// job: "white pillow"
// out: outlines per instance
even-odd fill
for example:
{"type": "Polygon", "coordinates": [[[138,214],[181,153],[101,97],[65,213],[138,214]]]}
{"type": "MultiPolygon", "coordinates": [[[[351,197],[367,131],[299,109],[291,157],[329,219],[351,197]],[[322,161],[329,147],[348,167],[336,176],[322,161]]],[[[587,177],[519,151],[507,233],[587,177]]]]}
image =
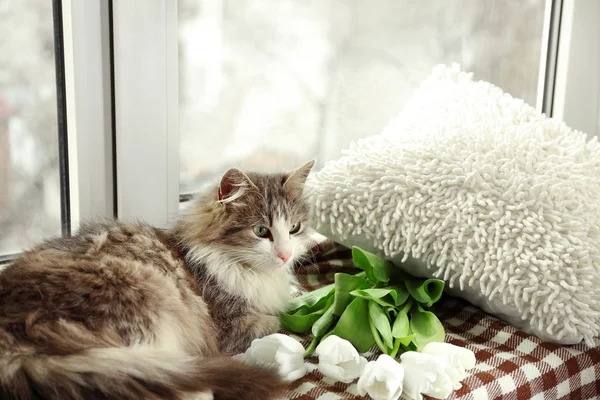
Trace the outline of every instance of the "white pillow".
{"type": "Polygon", "coordinates": [[[438,277],[448,281],[448,291],[473,303],[524,330],[546,340],[564,344],[580,343],[583,339],[591,346],[600,332],[600,146],[595,138],[589,141],[585,134],[538,113],[535,109],[486,82],[475,82],[456,65],[450,67],[441,65],[424,81],[402,113],[379,135],[354,142],[341,159],[329,163],[307,181],[312,204],[312,225],[319,232],[347,246],[357,245],[397,262],[409,260],[403,266],[408,272],[421,277],[438,277]]]}

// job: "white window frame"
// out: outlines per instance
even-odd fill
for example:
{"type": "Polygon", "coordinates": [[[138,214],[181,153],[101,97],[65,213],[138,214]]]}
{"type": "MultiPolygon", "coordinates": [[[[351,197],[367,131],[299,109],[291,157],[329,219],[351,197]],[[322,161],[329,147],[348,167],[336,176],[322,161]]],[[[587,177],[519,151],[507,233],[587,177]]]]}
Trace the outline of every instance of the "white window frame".
{"type": "Polygon", "coordinates": [[[114,217],[114,199],[111,91],[109,2],[102,0],[62,0],[62,9],[65,77],[67,112],[68,163],[71,232],[75,232],[82,221],[102,217],[114,217]]]}
{"type": "Polygon", "coordinates": [[[149,0],[108,1],[104,0],[63,0],[62,5],[67,113],[70,208],[71,232],[75,231],[81,222],[100,217],[117,217],[124,221],[142,220],[157,226],[168,226],[177,214],[179,205],[179,146],[178,123],[178,48],[177,1],[149,0]],[[111,32],[113,37],[111,59],[111,32]]]}
{"type": "Polygon", "coordinates": [[[179,202],[179,144],[178,121],[178,40],[177,1],[151,0],[125,0],[113,2],[115,107],[117,187],[118,218],[124,220],[143,220],[151,224],[163,227],[168,226],[178,212],[179,202]]]}

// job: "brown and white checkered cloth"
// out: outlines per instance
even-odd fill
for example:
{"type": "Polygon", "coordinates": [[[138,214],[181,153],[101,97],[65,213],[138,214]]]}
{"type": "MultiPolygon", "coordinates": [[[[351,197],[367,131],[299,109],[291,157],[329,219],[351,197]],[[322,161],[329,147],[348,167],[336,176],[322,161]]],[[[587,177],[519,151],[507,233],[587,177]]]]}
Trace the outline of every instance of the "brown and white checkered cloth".
{"type": "MultiPolygon", "coordinates": [[[[595,348],[588,348],[583,344],[575,346],[562,346],[546,343],[534,336],[527,334],[459,299],[445,295],[436,305],[435,311],[445,327],[448,342],[470,349],[475,353],[477,364],[468,377],[462,382],[463,386],[452,394],[449,399],[571,399],[600,399],[600,340],[595,348]]],[[[352,265],[350,251],[326,242],[320,246],[312,264],[300,267],[296,270],[300,285],[307,290],[313,290],[333,282],[335,272],[348,272],[352,265]]],[[[356,383],[346,384],[323,377],[316,368],[318,361],[316,357],[310,357],[309,361],[309,373],[302,379],[293,383],[286,396],[287,399],[302,400],[366,399],[357,393],[356,383]]],[[[370,361],[378,357],[378,352],[375,347],[366,355],[370,361]]],[[[295,336],[306,346],[310,340],[308,335],[304,337],[295,336]]]]}

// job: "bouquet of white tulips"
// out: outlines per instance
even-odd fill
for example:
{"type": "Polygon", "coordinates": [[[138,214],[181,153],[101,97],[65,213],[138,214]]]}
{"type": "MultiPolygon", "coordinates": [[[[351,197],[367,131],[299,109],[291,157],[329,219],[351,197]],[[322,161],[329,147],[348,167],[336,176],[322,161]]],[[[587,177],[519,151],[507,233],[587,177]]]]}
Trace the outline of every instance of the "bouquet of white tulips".
{"type": "Polygon", "coordinates": [[[335,283],[308,293],[294,299],[287,311],[280,315],[283,328],[295,333],[305,333],[311,331],[313,339],[307,351],[307,356],[312,353],[321,340],[330,335],[335,335],[350,341],[359,352],[367,352],[375,343],[384,354],[395,357],[405,351],[421,349],[431,342],[443,342],[445,338],[444,328],[437,317],[429,309],[442,295],[445,282],[435,279],[418,279],[408,276],[388,262],[357,247],[353,247],[352,254],[355,265],[364,272],[354,275],[339,273],[335,274],[335,283]]]}
{"type": "MultiPolygon", "coordinates": [[[[424,394],[439,399],[445,399],[455,390],[461,387],[461,382],[467,375],[467,371],[475,366],[475,356],[470,350],[447,343],[439,342],[431,342],[424,347],[421,352],[407,351],[400,356],[400,362],[386,354],[381,354],[376,360],[368,362],[365,357],[361,356],[350,342],[335,335],[330,335],[316,347],[315,354],[319,357],[318,369],[324,376],[335,381],[350,383],[358,379],[356,389],[360,395],[368,395],[375,400],[398,400],[403,393],[410,399],[421,400],[424,394]]],[[[236,356],[247,362],[275,368],[283,379],[293,381],[302,378],[309,370],[304,360],[305,349],[300,342],[288,336],[277,333],[253,341],[249,349],[243,354],[236,356]]]]}
{"type": "Polygon", "coordinates": [[[444,342],[445,334],[441,321],[428,309],[441,298],[444,281],[433,279],[416,279],[403,273],[388,262],[355,246],[352,250],[354,264],[363,271],[355,275],[341,273],[335,274],[335,283],[296,298],[286,312],[280,315],[283,327],[292,332],[313,334],[308,350],[298,341],[288,336],[278,333],[255,340],[241,358],[253,363],[267,364],[278,370],[282,378],[291,381],[299,379],[307,373],[308,369],[304,359],[314,353],[319,359],[318,370],[327,378],[346,383],[350,383],[358,379],[356,389],[360,395],[367,395],[376,400],[398,400],[403,392],[408,398],[421,399],[423,394],[443,400],[461,386],[461,382],[467,375],[466,371],[476,365],[473,351],[444,342]],[[376,360],[368,362],[360,353],[368,352],[376,343],[382,353],[376,360]]]}

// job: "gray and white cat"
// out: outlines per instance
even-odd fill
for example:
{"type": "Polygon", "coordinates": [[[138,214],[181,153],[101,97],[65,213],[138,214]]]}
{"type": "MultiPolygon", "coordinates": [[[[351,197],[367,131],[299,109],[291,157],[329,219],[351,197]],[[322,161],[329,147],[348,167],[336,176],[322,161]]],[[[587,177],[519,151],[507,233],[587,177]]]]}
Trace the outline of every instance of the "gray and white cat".
{"type": "Polygon", "coordinates": [[[290,173],[271,174],[245,173],[237,169],[230,169],[220,181],[199,197],[192,208],[168,231],[145,225],[107,221],[84,225],[74,237],[50,240],[29,251],[0,273],[0,399],[193,399],[200,398],[264,400],[280,396],[285,386],[274,371],[244,364],[226,355],[244,350],[252,340],[279,330],[278,313],[284,309],[290,297],[291,266],[314,244],[307,231],[308,208],[303,198],[303,186],[314,162],[310,162],[290,173]]]}

